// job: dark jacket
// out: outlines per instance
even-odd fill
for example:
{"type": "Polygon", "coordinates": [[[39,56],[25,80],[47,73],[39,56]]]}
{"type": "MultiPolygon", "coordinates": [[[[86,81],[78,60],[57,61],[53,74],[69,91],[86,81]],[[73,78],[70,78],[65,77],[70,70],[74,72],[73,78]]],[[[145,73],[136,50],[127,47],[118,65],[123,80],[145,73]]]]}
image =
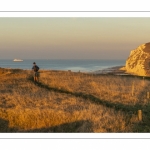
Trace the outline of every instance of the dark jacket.
{"type": "Polygon", "coordinates": [[[37,65],[34,65],[32,68],[33,71],[34,69],[34,72],[38,72],[39,68],[37,65]]]}

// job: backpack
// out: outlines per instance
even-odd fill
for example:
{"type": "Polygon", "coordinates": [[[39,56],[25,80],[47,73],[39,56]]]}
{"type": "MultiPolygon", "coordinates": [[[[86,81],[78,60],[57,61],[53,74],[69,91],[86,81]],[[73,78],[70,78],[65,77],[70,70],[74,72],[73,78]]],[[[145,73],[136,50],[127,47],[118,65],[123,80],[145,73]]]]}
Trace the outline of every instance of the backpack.
{"type": "Polygon", "coordinates": [[[34,70],[36,73],[39,69],[39,67],[38,66],[34,66],[34,70]]]}

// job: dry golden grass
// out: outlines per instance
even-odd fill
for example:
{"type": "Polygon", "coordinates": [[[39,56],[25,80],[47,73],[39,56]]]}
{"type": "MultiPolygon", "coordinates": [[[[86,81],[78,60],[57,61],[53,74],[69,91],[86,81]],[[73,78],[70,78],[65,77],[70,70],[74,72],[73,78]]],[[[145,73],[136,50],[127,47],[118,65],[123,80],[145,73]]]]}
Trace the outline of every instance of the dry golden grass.
{"type": "Polygon", "coordinates": [[[41,73],[42,79],[41,77],[41,82],[52,87],[63,89],[64,89],[71,92],[80,92],[93,95],[101,99],[111,102],[115,102],[127,105],[143,104],[144,106],[150,100],[146,99],[146,94],[148,90],[149,92],[149,86],[150,82],[148,81],[142,80],[137,77],[128,77],[109,75],[89,75],[80,73],[62,72],[50,72],[48,73],[41,73]],[[132,90],[134,95],[132,97],[132,90]],[[131,89],[135,88],[134,89],[134,90],[131,89]]]}
{"type": "Polygon", "coordinates": [[[139,123],[136,112],[140,108],[144,109],[144,113],[146,114],[149,107],[149,103],[145,95],[149,85],[149,81],[145,79],[145,82],[138,78],[134,78],[106,75],[100,75],[98,76],[79,73],[75,73],[64,71],[40,71],[40,83],[35,84],[31,76],[31,72],[26,70],[8,69],[0,69],[0,109],[0,132],[75,132],[146,132],[150,131],[148,125],[148,117],[144,115],[144,120],[147,124],[139,123]],[[135,85],[134,96],[131,96],[131,88],[134,80],[135,85]]]}

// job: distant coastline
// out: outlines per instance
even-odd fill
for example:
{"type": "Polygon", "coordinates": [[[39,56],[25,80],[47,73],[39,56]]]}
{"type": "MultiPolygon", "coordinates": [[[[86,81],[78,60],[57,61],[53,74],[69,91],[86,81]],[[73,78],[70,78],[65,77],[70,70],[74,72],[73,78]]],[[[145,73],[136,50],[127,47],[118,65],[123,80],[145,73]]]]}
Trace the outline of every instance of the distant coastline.
{"type": "MultiPolygon", "coordinates": [[[[102,75],[110,75],[108,74],[113,75],[132,75],[128,73],[125,72],[127,71],[121,68],[123,68],[126,66],[116,66],[114,67],[110,67],[105,69],[99,70],[97,70],[92,72],[88,71],[90,72],[80,72],[83,73],[89,74],[102,75]]],[[[40,69],[39,73],[40,72],[41,72],[45,71],[43,72],[51,71],[59,71],[57,72],[61,71],[65,72],[66,71],[71,72],[78,73],[81,71],[76,72],[78,71],[68,70],[60,70],[46,69],[40,69]]],[[[20,69],[18,70],[24,70],[28,71],[32,69],[26,69],[12,68],[4,68],[0,67],[0,68],[4,69],[8,69],[11,70],[11,69],[13,70],[18,69],[16,70],[20,69]]]]}
{"type": "Polygon", "coordinates": [[[0,60],[0,67],[5,68],[19,69],[28,70],[32,68],[32,65],[34,61],[36,62],[36,63],[40,68],[40,70],[62,70],[66,71],[70,70],[73,72],[95,72],[101,70],[106,70],[109,68],[111,68],[117,66],[122,66],[125,64],[125,60],[34,60],[28,60],[24,59],[23,62],[19,63],[12,63],[12,60],[0,60]]]}

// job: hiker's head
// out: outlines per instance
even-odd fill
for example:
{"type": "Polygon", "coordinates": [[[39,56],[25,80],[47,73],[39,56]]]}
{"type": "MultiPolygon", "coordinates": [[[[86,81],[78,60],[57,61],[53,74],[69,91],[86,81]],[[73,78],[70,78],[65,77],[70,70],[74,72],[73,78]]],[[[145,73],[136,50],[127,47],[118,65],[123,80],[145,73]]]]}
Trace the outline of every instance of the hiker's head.
{"type": "Polygon", "coordinates": [[[33,65],[36,65],[35,61],[34,63],[33,61],[33,65]]]}

